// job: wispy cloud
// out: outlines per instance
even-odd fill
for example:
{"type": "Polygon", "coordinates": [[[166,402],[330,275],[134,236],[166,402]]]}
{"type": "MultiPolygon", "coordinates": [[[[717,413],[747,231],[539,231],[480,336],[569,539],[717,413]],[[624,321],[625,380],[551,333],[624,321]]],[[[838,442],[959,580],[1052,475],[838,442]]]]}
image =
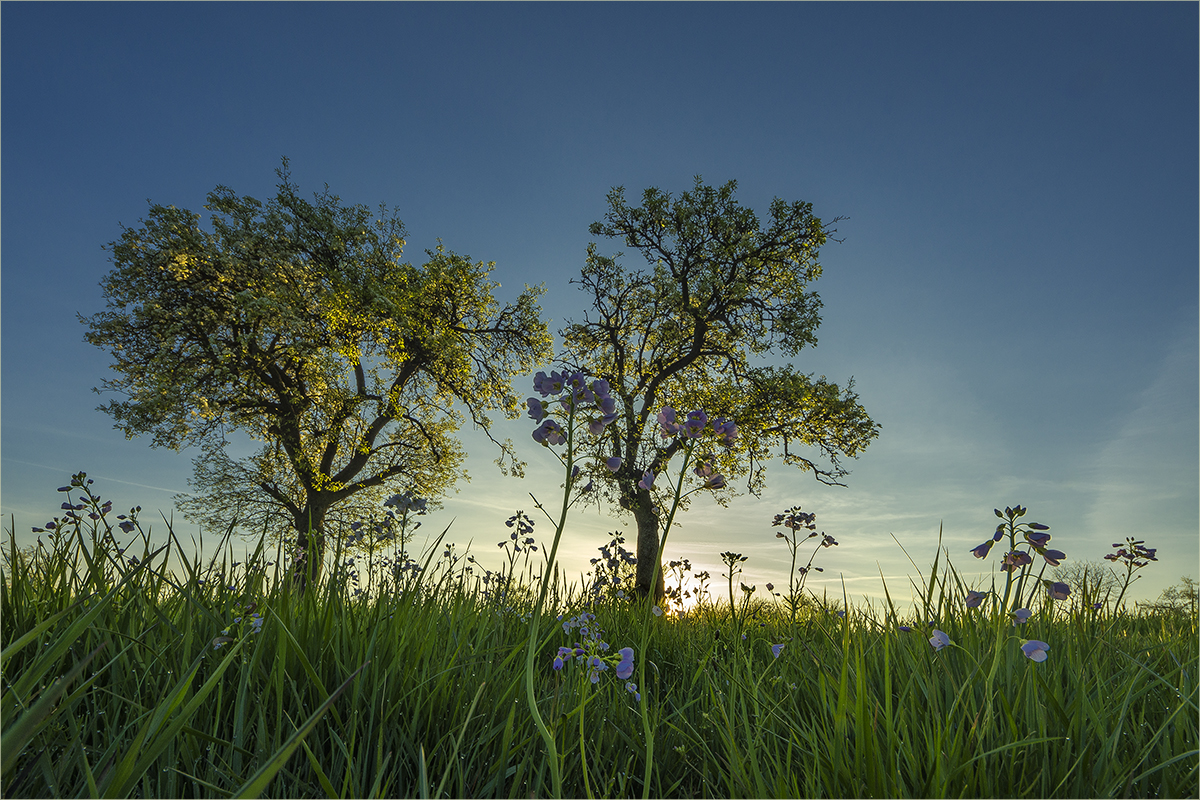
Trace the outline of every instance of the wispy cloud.
{"type": "Polygon", "coordinates": [[[1194,326],[1178,332],[1161,358],[1155,377],[1135,398],[1135,406],[1113,425],[1114,433],[1100,448],[1089,471],[1094,492],[1086,518],[1089,528],[1099,536],[1118,542],[1128,534],[1151,537],[1173,531],[1170,545],[1194,567],[1200,552],[1195,523],[1198,493],[1198,450],[1197,334],[1194,326]]]}
{"type": "MultiPolygon", "coordinates": [[[[88,477],[97,480],[102,480],[107,483],[115,483],[167,493],[172,495],[181,494],[191,497],[191,493],[177,488],[168,488],[119,479],[107,474],[88,472],[88,477]]],[[[34,467],[53,472],[58,475],[71,472],[68,467],[58,467],[11,458],[4,458],[2,462],[34,467]]]]}

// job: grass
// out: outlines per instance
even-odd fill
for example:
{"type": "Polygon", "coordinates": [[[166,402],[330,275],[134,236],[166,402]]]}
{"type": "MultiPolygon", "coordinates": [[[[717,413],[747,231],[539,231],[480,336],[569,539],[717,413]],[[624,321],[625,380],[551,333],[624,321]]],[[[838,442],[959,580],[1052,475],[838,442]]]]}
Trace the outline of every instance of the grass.
{"type": "MultiPolygon", "coordinates": [[[[166,544],[153,550],[146,535],[122,552],[103,513],[96,522],[79,513],[33,549],[20,550],[10,530],[2,592],[3,794],[7,797],[381,797],[533,797],[554,792],[549,750],[526,705],[525,658],[537,588],[530,573],[545,566],[526,551],[501,574],[487,573],[438,541],[415,570],[374,570],[370,589],[340,553],[326,576],[300,594],[266,545],[236,567],[226,538],[206,562],[168,530],[166,544]]],[[[704,596],[690,612],[652,617],[643,647],[644,606],[571,589],[554,574],[536,631],[533,691],[554,743],[563,796],[936,797],[1196,797],[1198,788],[1197,621],[1193,612],[1093,609],[1080,598],[1030,601],[1033,618],[1018,629],[991,599],[977,609],[964,608],[966,589],[949,563],[936,561],[916,585],[915,613],[826,604],[809,595],[793,616],[786,602],[704,596]],[[594,685],[574,658],[553,670],[557,650],[581,640],[562,621],[588,610],[611,648],[637,647],[641,700],[608,668],[594,685]],[[1037,664],[1021,653],[1019,636],[1049,643],[1049,659],[1037,664]],[[955,642],[935,652],[928,640],[935,628],[955,642]],[[653,731],[653,767],[647,780],[646,730],[653,731]]]]}

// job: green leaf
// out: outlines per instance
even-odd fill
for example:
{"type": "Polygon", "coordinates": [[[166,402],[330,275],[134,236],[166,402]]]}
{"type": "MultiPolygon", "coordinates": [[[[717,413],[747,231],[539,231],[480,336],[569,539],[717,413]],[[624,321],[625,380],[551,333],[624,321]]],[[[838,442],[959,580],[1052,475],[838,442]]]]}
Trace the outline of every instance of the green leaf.
{"type": "Polygon", "coordinates": [[[364,662],[306,721],[260,769],[234,794],[235,798],[257,798],[275,775],[284,765],[312,729],[337,698],[351,683],[369,662],[364,662]]]}
{"type": "MultiPolygon", "coordinates": [[[[165,549],[165,545],[149,556],[131,571],[85,614],[73,622],[44,653],[39,656],[29,668],[25,670],[0,699],[0,726],[7,727],[18,704],[24,705],[32,690],[57,663],[114,598],[120,589],[149,564],[150,560],[165,549]]],[[[10,648],[17,646],[17,641],[10,648]]]]}
{"type": "Polygon", "coordinates": [[[231,647],[228,653],[199,690],[170,723],[166,723],[167,718],[180,706],[207,652],[202,652],[163,700],[156,706],[150,720],[144,725],[135,738],[133,746],[127,751],[107,783],[103,796],[108,798],[128,796],[136,783],[182,730],[214,689],[247,640],[243,640],[231,647]]]}
{"type": "Polygon", "coordinates": [[[98,646],[64,676],[55,681],[50,688],[43,692],[36,703],[14,722],[0,737],[0,774],[6,775],[15,764],[18,757],[44,723],[62,710],[54,707],[68,686],[76,680],[90,661],[107,646],[107,642],[98,646]]]}

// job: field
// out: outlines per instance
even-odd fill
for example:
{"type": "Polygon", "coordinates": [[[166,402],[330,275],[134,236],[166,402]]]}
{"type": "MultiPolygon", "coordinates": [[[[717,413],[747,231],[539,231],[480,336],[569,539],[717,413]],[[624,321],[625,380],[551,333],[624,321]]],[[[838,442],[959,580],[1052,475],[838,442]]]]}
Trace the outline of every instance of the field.
{"type": "MultiPolygon", "coordinates": [[[[737,554],[726,554],[730,571],[703,589],[679,562],[668,572],[668,587],[685,586],[689,603],[651,607],[618,594],[627,564],[614,541],[597,566],[605,585],[571,586],[554,571],[540,584],[548,548],[532,551],[522,517],[501,529],[511,559],[496,573],[440,542],[412,561],[392,547],[357,559],[335,552],[323,577],[299,591],[281,552],[263,542],[250,558],[236,564],[227,539],[205,559],[170,532],[153,551],[135,518],[120,520],[80,477],[64,507],[72,509],[30,549],[19,550],[10,531],[3,586],[3,794],[7,797],[388,797],[696,797],[1195,797],[1198,789],[1197,622],[1194,608],[1132,607],[1117,597],[1052,596],[1025,567],[1004,572],[993,593],[966,589],[943,554],[901,591],[916,611],[862,608],[800,591],[795,572],[787,588],[750,591],[737,581],[737,554]],[[131,547],[117,544],[122,530],[139,537],[131,547]]],[[[780,524],[781,537],[802,546],[809,535],[795,513],[780,524]]],[[[1029,532],[1010,514],[1009,533],[1029,532]]]]}

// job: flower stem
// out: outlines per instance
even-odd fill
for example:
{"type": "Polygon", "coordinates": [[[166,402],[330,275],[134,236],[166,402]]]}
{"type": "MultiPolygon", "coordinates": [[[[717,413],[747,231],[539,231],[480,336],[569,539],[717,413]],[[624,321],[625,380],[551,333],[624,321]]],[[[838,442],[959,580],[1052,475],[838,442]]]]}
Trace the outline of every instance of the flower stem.
{"type": "MultiPolygon", "coordinates": [[[[586,760],[585,737],[585,725],[584,721],[587,698],[587,685],[588,681],[585,677],[582,681],[582,687],[579,711],[579,735],[580,761],[585,793],[590,800],[594,798],[589,782],[586,760]]],[[[586,674],[581,671],[581,674],[586,674]]]]}
{"type": "Polygon", "coordinates": [[[566,461],[566,478],[561,512],[543,575],[538,599],[530,622],[526,658],[525,677],[527,700],[534,721],[546,745],[551,767],[554,797],[562,797],[562,781],[558,755],[554,738],[541,716],[537,705],[534,681],[535,660],[541,615],[552,575],[556,554],[565,526],[569,505],[572,482],[571,475],[574,464],[573,442],[574,426],[574,403],[568,413],[566,461]]]}
{"type": "MultiPolygon", "coordinates": [[[[645,674],[650,623],[653,617],[653,594],[647,596],[647,604],[640,644],[641,656],[638,667],[639,671],[639,684],[641,688],[641,713],[646,745],[646,762],[643,783],[643,799],[648,800],[650,792],[654,750],[654,730],[649,717],[648,707],[649,695],[645,674]]],[[[662,569],[662,561],[665,550],[665,544],[681,499],[682,487],[694,444],[694,440],[689,440],[684,451],[683,463],[676,485],[672,505],[666,520],[656,557],[655,568],[650,586],[656,586],[662,569]]]]}

